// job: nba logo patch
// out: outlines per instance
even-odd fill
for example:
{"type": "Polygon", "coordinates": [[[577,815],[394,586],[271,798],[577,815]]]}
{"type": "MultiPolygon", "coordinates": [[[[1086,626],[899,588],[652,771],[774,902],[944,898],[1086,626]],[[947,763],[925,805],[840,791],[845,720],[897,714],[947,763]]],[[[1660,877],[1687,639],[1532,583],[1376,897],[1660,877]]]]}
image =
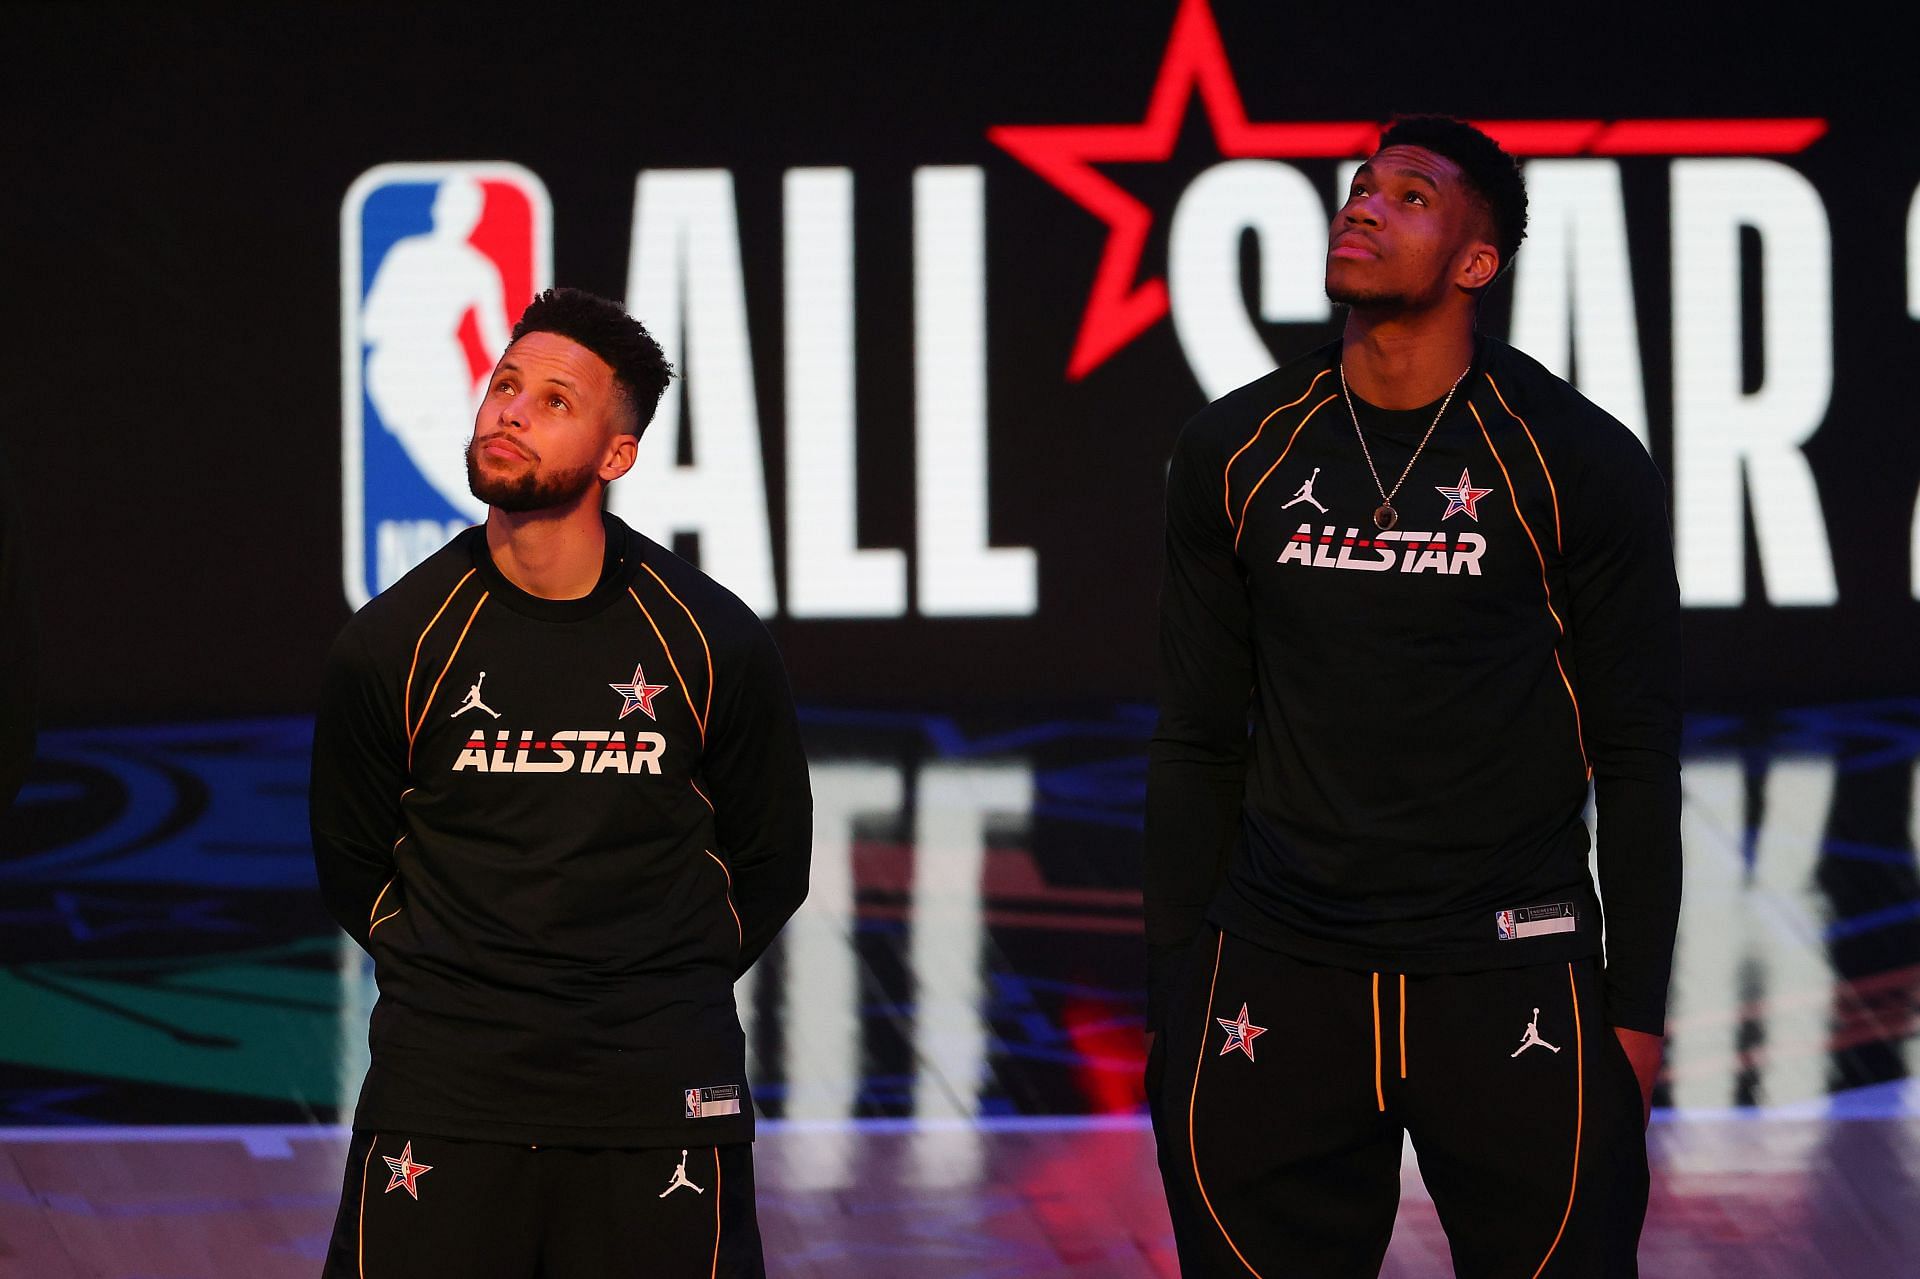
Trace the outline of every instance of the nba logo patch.
{"type": "Polygon", "coordinates": [[[1514,940],[1514,912],[1510,910],[1501,910],[1496,913],[1496,924],[1497,936],[1499,940],[1514,940]]]}
{"type": "Polygon", "coordinates": [[[544,184],[528,170],[508,163],[379,164],[351,185],[342,206],[343,566],[346,595],[356,609],[486,512],[467,488],[465,450],[484,383],[526,303],[551,283],[551,210],[544,184]]]}

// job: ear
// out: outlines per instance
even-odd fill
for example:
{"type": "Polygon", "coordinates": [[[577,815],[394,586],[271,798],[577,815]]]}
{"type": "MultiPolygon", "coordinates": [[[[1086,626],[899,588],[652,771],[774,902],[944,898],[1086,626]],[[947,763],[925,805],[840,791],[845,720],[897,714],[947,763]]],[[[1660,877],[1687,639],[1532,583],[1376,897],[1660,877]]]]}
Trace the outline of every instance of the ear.
{"type": "Polygon", "coordinates": [[[1496,247],[1485,241],[1470,242],[1463,250],[1455,279],[1456,285],[1466,291],[1477,292],[1493,282],[1498,275],[1501,267],[1501,259],[1496,247]]]}
{"type": "Polygon", "coordinates": [[[603,482],[610,483],[628,472],[636,460],[638,436],[625,432],[614,435],[610,440],[597,474],[603,482]]]}

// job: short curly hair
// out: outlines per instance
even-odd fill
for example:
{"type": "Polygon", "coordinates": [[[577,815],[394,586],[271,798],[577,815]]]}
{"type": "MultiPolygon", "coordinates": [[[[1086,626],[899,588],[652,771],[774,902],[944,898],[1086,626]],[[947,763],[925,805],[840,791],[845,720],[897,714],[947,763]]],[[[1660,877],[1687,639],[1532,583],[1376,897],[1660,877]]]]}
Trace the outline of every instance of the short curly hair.
{"type": "Polygon", "coordinates": [[[632,418],[632,434],[639,436],[651,420],[674,371],[661,347],[641,323],[628,314],[620,304],[583,290],[563,287],[547,289],[531,300],[511,332],[511,343],[531,333],[548,332],[572,340],[604,361],[613,371],[616,386],[632,418]]]}
{"type": "Polygon", "coordinates": [[[1499,253],[1501,274],[1510,266],[1526,234],[1528,203],[1523,176],[1518,161],[1489,136],[1471,124],[1449,116],[1417,115],[1396,117],[1381,136],[1379,149],[1397,145],[1418,147],[1448,159],[1460,168],[1468,185],[1489,216],[1495,247],[1499,253]]]}

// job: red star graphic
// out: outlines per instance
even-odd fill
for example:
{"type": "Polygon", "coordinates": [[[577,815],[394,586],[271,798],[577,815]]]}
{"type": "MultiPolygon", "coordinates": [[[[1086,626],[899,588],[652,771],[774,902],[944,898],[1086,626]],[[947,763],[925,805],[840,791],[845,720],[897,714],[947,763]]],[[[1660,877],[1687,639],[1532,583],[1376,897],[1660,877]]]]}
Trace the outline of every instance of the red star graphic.
{"type": "Polygon", "coordinates": [[[1243,1003],[1237,1019],[1215,1019],[1228,1037],[1218,1054],[1223,1056],[1236,1050],[1244,1052],[1249,1061],[1255,1060],[1253,1041],[1268,1029],[1250,1024],[1247,1004],[1243,1003]]]}
{"type": "Polygon", "coordinates": [[[403,1187],[412,1198],[419,1200],[417,1184],[423,1174],[431,1170],[432,1166],[413,1162],[411,1154],[411,1142],[407,1141],[400,1157],[383,1156],[383,1160],[390,1168],[392,1175],[383,1193],[388,1193],[403,1187]]]}
{"type": "MultiPolygon", "coordinates": [[[[1379,122],[1249,122],[1208,0],[1182,0],[1143,120],[1136,124],[996,126],[987,138],[1108,225],[1108,235],[1066,373],[1077,382],[1164,317],[1170,307],[1165,279],[1135,280],[1153,219],[1152,210],[1092,167],[1103,162],[1164,163],[1172,156],[1182,121],[1196,92],[1202,100],[1219,154],[1226,158],[1358,158],[1372,152],[1382,131],[1379,122]]],[[[1514,155],[1536,156],[1607,155],[1757,155],[1801,152],[1827,131],[1824,119],[1802,118],[1737,120],[1515,120],[1474,122],[1514,155]]]]}
{"type": "Polygon", "coordinates": [[[608,686],[623,697],[624,703],[619,716],[620,720],[637,710],[647,715],[649,719],[657,719],[653,706],[654,698],[670,686],[647,684],[641,665],[637,664],[631,682],[627,684],[612,683],[608,686]]]}
{"type": "Polygon", "coordinates": [[[1477,502],[1491,493],[1491,489],[1473,487],[1467,470],[1463,469],[1457,486],[1435,486],[1436,490],[1447,499],[1448,503],[1442,521],[1458,513],[1464,513],[1471,519],[1477,522],[1477,502]]]}
{"type": "Polygon", "coordinates": [[[1110,232],[1068,368],[1069,379],[1079,380],[1166,315],[1170,306],[1164,278],[1134,282],[1153,216],[1147,206],[1091,167],[1094,162],[1164,162],[1171,157],[1189,101],[1198,92],[1222,157],[1347,157],[1367,154],[1379,139],[1378,123],[1249,123],[1208,0],[1182,0],[1144,120],[1136,125],[1001,126],[990,129],[987,137],[1107,224],[1110,232]]]}

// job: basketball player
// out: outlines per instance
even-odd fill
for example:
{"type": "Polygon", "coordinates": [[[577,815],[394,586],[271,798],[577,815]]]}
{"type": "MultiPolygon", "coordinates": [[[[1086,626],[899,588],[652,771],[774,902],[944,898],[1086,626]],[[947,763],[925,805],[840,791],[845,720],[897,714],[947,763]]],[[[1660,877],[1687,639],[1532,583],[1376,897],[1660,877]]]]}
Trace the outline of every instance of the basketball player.
{"type": "Polygon", "coordinates": [[[1461,1276],[1632,1276],[1647,1192],[1644,1124],[1659,1059],[1679,892],[1678,601],[1661,476],[1629,431],[1524,354],[1475,330],[1478,304],[1512,260],[1524,233],[1526,202],[1519,167],[1484,134],[1451,118],[1399,120],[1356,176],[1331,228],[1326,289],[1347,314],[1342,338],[1209,405],[1181,432],[1169,470],[1159,725],[1151,748],[1145,908],[1151,955],[1149,1084],[1164,1180],[1185,1275],[1377,1275],[1396,1213],[1403,1134],[1410,1134],[1461,1276]],[[1596,790],[1606,931],[1588,868],[1588,782],[1596,790]]]}
{"type": "Polygon", "coordinates": [[[329,658],[315,734],[310,811],[320,886],[331,915],[371,954],[380,989],[327,1275],[443,1274],[472,1279],[531,1279],[537,1275],[762,1276],[752,1185],[752,1108],[732,987],[806,895],[812,800],[790,695],[774,643],[749,609],[711,579],[602,510],[605,486],[625,474],[671,372],[656,342],[613,302],[565,288],[540,295],[520,317],[484,395],[466,455],[470,488],[489,513],[353,617],[329,658]]]}

